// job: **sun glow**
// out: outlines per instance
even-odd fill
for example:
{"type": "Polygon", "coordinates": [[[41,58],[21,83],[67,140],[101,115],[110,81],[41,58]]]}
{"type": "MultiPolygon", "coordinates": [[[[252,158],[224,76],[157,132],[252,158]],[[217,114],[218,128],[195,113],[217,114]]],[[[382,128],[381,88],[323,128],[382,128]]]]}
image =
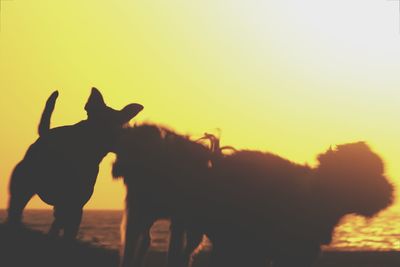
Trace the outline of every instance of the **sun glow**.
{"type": "MultiPolygon", "coordinates": [[[[263,1],[259,0],[149,1],[15,1],[2,3],[0,42],[1,123],[5,125],[0,142],[1,174],[0,208],[6,206],[8,177],[13,167],[36,137],[36,126],[46,98],[54,88],[61,91],[54,115],[53,125],[71,124],[85,117],[83,106],[92,85],[101,89],[109,105],[118,108],[133,101],[144,104],[145,109],[138,119],[165,123],[181,131],[198,135],[216,128],[222,129],[223,144],[273,151],[298,162],[313,162],[316,155],[331,145],[365,139],[386,160],[388,173],[397,184],[400,168],[396,160],[400,157],[399,128],[400,78],[400,45],[398,3],[384,0],[309,0],[263,1]]],[[[111,155],[104,161],[94,197],[88,204],[88,208],[122,208],[124,195],[123,186],[110,178],[111,155]]],[[[37,198],[29,207],[45,207],[37,198]]]]}

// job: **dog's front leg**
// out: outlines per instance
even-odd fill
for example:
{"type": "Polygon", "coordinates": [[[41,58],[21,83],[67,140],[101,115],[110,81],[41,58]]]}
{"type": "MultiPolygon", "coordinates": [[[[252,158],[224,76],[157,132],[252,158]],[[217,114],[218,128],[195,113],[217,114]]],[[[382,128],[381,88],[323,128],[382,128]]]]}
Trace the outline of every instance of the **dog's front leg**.
{"type": "MultiPolygon", "coordinates": [[[[62,218],[61,223],[64,230],[63,236],[65,239],[69,239],[72,240],[76,238],[78,234],[81,221],[82,217],[82,207],[78,206],[74,206],[66,207],[62,206],[64,207],[60,208],[60,213],[62,213],[62,218]]],[[[58,220],[58,218],[55,219],[58,220]]]]}
{"type": "Polygon", "coordinates": [[[54,219],[49,231],[48,234],[52,236],[59,236],[61,231],[63,227],[56,208],[55,206],[54,209],[53,215],[54,219]]]}
{"type": "Polygon", "coordinates": [[[145,233],[147,224],[145,218],[139,214],[134,215],[128,211],[126,215],[125,222],[125,232],[123,237],[124,241],[122,250],[120,266],[123,267],[140,267],[143,263],[145,254],[144,252],[145,246],[147,251],[150,240],[147,240],[148,236],[148,229],[145,233]]]}

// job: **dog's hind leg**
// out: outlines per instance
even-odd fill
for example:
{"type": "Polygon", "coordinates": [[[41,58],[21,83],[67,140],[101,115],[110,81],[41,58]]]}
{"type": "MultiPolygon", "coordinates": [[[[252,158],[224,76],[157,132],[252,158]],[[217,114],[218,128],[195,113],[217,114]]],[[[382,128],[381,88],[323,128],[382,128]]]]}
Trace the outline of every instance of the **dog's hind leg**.
{"type": "Polygon", "coordinates": [[[31,178],[25,169],[23,163],[19,163],[14,170],[11,177],[9,191],[10,195],[8,207],[8,215],[7,222],[11,225],[18,225],[22,223],[22,216],[24,208],[35,193],[34,189],[31,185],[29,179],[31,178]]]}
{"type": "Polygon", "coordinates": [[[151,242],[150,231],[152,224],[153,223],[147,222],[149,223],[143,224],[143,230],[139,238],[140,242],[140,244],[138,244],[137,254],[135,258],[135,265],[133,266],[141,266],[139,267],[145,266],[145,261],[148,250],[151,242]]]}
{"type": "Polygon", "coordinates": [[[191,266],[192,266],[193,256],[192,256],[194,252],[199,246],[202,242],[203,238],[203,233],[195,230],[187,230],[186,235],[186,244],[185,248],[183,252],[183,260],[182,267],[191,266]]]}
{"type": "Polygon", "coordinates": [[[185,229],[182,223],[176,220],[172,219],[170,228],[171,234],[170,242],[169,246],[168,255],[168,260],[167,267],[181,267],[183,263],[183,253],[184,243],[185,229]]]}

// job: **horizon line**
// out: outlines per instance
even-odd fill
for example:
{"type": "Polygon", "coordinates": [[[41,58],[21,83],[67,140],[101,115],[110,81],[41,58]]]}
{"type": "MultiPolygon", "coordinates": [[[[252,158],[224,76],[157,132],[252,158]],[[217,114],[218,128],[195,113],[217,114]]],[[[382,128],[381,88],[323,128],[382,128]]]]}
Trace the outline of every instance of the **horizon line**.
{"type": "MultiPolygon", "coordinates": [[[[85,208],[82,210],[87,211],[123,211],[126,209],[120,209],[102,208],[89,208],[85,209],[85,208]]],[[[26,208],[28,209],[24,209],[24,211],[53,211],[53,209],[51,208],[26,208]]],[[[0,208],[0,211],[7,211],[7,209],[5,208],[0,208]]]]}

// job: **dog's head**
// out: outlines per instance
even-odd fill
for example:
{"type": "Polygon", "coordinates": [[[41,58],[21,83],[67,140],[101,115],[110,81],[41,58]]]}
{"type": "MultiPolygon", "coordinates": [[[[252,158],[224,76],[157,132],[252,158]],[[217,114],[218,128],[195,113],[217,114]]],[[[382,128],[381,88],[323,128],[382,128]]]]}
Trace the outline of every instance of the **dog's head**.
{"type": "Polygon", "coordinates": [[[85,106],[85,110],[87,111],[89,121],[99,126],[106,128],[119,128],[128,122],[140,112],[143,108],[143,106],[139,104],[130,104],[126,106],[120,110],[116,110],[107,106],[104,101],[103,97],[99,90],[95,88],[92,88],[91,94],[85,106]]]}
{"type": "Polygon", "coordinates": [[[316,177],[315,181],[317,185],[318,194],[327,201],[329,206],[340,211],[344,214],[353,213],[368,217],[372,217],[382,210],[389,206],[393,200],[393,187],[385,175],[384,170],[384,164],[382,160],[376,153],[372,152],[368,145],[362,142],[340,145],[335,149],[330,149],[325,153],[318,156],[319,165],[316,170],[316,177]]]}
{"type": "Polygon", "coordinates": [[[120,137],[116,146],[116,161],[114,162],[112,171],[114,178],[120,178],[136,172],[141,168],[152,168],[151,166],[157,164],[153,161],[162,160],[160,156],[163,150],[163,139],[161,130],[155,125],[147,125],[128,127],[124,129],[120,137]]]}
{"type": "Polygon", "coordinates": [[[88,100],[85,106],[85,110],[87,111],[88,119],[89,124],[93,126],[94,131],[96,131],[96,135],[106,137],[111,141],[115,141],[115,139],[120,130],[122,129],[123,125],[127,123],[140,112],[143,108],[143,106],[139,104],[130,104],[126,106],[120,110],[116,110],[112,108],[107,106],[104,101],[102,94],[96,88],[92,88],[92,90],[88,100]]]}

